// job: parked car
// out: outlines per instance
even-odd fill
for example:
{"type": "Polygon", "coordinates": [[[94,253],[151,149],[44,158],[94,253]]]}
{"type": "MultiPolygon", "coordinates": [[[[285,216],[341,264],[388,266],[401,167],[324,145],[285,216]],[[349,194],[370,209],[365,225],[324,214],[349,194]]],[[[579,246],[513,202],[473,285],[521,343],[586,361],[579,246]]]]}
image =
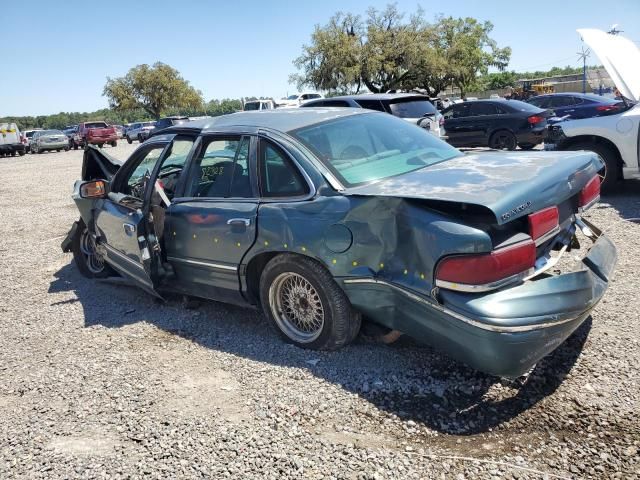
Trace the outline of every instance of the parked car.
{"type": "Polygon", "coordinates": [[[619,113],[629,108],[625,102],[593,94],[571,93],[556,93],[552,94],[541,95],[530,98],[527,102],[540,108],[552,110],[555,116],[560,117],[568,116],[573,119],[607,115],[619,113]]]}
{"type": "Polygon", "coordinates": [[[311,100],[317,99],[324,98],[324,95],[314,92],[305,92],[301,93],[293,94],[285,98],[283,98],[277,102],[277,108],[289,108],[298,107],[307,102],[311,100]]]}
{"type": "Polygon", "coordinates": [[[148,136],[149,132],[155,128],[155,122],[151,121],[144,122],[137,122],[130,124],[125,135],[127,141],[130,145],[134,140],[138,140],[141,144],[148,136]]]}
{"type": "Polygon", "coordinates": [[[64,252],[72,251],[79,272],[93,279],[119,272],[147,291],[161,297],[168,292],[260,307],[285,340],[306,349],[337,349],[349,343],[358,333],[362,316],[430,344],[480,370],[499,376],[518,377],[559,345],[581,325],[604,294],[616,261],[616,247],[580,214],[598,201],[600,158],[591,152],[514,154],[509,152],[463,153],[417,127],[391,115],[360,109],[303,109],[237,113],[157,131],[122,165],[94,146],[85,151],[82,178],[75,183],[73,196],[81,215],[61,245],[64,252]],[[594,242],[578,270],[559,273],[557,261],[574,243],[578,232],[594,242]]]}
{"type": "Polygon", "coordinates": [[[25,155],[26,147],[24,140],[18,126],[14,123],[0,123],[0,155],[12,155],[18,154],[21,156],[25,155]]]}
{"type": "Polygon", "coordinates": [[[635,67],[640,64],[640,49],[631,41],[619,35],[611,35],[597,29],[580,29],[578,33],[598,57],[616,85],[626,99],[629,108],[619,113],[582,119],[570,119],[550,126],[544,148],[552,150],[588,150],[596,153],[603,159],[605,167],[601,173],[603,191],[612,191],[619,180],[634,177],[640,177],[640,154],[638,150],[640,143],[640,105],[636,103],[640,98],[640,75],[635,67]]]}
{"type": "Polygon", "coordinates": [[[306,102],[302,107],[339,107],[364,108],[388,113],[401,118],[411,123],[416,124],[426,129],[439,138],[444,136],[443,123],[444,119],[427,96],[411,93],[387,93],[383,94],[372,94],[340,96],[306,102]]]}
{"type": "Polygon", "coordinates": [[[118,135],[115,128],[102,121],[94,121],[92,122],[88,122],[80,123],[77,130],[74,135],[70,144],[75,149],[89,145],[97,145],[101,147],[105,144],[109,144],[114,147],[117,146],[118,135]]]}
{"type": "Polygon", "coordinates": [[[244,111],[269,110],[276,108],[274,100],[266,100],[262,99],[260,100],[254,100],[245,102],[243,108],[244,111]]]}
{"type": "Polygon", "coordinates": [[[155,129],[151,130],[144,130],[141,132],[143,141],[148,138],[151,131],[159,131],[172,126],[177,125],[181,125],[191,121],[189,117],[185,116],[171,116],[162,118],[155,122],[155,129]]]}
{"type": "Polygon", "coordinates": [[[113,125],[116,131],[116,133],[118,137],[118,139],[120,139],[124,138],[124,126],[120,125],[113,125]]]}
{"type": "Polygon", "coordinates": [[[69,140],[69,146],[73,148],[73,140],[78,130],[78,126],[77,125],[75,126],[70,126],[64,129],[63,131],[68,138],[69,140]]]}
{"type": "Polygon", "coordinates": [[[443,111],[444,119],[444,127],[447,134],[447,141],[452,145],[458,147],[487,147],[499,149],[515,150],[518,145],[523,149],[531,149],[543,142],[546,130],[549,112],[524,102],[513,100],[476,100],[452,105],[443,111]]]}
{"type": "Polygon", "coordinates": [[[30,152],[30,143],[33,135],[36,131],[40,131],[43,129],[41,128],[34,128],[36,129],[27,130],[23,132],[22,132],[24,136],[26,139],[25,147],[26,154],[30,152]]]}
{"type": "Polygon", "coordinates": [[[69,151],[69,141],[67,136],[62,130],[51,129],[47,130],[36,131],[32,136],[30,142],[30,151],[34,154],[41,154],[47,151],[54,150],[58,152],[62,150],[69,151]]]}

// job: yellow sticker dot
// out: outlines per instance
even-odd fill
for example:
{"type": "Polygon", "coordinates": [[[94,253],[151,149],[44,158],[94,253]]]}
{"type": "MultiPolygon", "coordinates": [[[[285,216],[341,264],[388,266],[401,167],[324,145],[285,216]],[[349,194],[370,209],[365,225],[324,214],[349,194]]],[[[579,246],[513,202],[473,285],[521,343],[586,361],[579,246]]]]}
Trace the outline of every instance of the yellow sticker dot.
{"type": "Polygon", "coordinates": [[[238,247],[242,246],[241,245],[240,241],[239,243],[238,241],[236,245],[238,246],[236,247],[238,247]]]}
{"type": "Polygon", "coordinates": [[[403,271],[404,275],[407,275],[408,274],[408,270],[406,269],[403,271]]]}
{"type": "Polygon", "coordinates": [[[358,264],[358,262],[357,261],[353,261],[352,264],[353,266],[357,266],[358,264]]]}
{"type": "Polygon", "coordinates": [[[337,262],[337,260],[336,259],[332,259],[332,264],[334,264],[334,266],[337,262]]]}
{"type": "Polygon", "coordinates": [[[195,233],[194,235],[193,233],[193,238],[196,239],[197,238],[195,233]]]}
{"type": "Polygon", "coordinates": [[[269,242],[268,241],[264,241],[264,245],[267,246],[269,245],[269,242]]]}
{"type": "Polygon", "coordinates": [[[288,246],[285,242],[284,245],[283,245],[285,249],[289,247],[288,246]]]}
{"type": "Polygon", "coordinates": [[[174,236],[176,236],[176,232],[174,230],[173,235],[174,236]]]}
{"type": "Polygon", "coordinates": [[[384,263],[380,263],[379,266],[380,269],[383,269],[384,267],[384,263]]]}
{"type": "Polygon", "coordinates": [[[306,247],[302,246],[301,249],[304,253],[306,251],[306,247]]]}
{"type": "Polygon", "coordinates": [[[219,239],[218,241],[218,238],[214,238],[214,243],[218,243],[219,239]]]}
{"type": "Polygon", "coordinates": [[[425,278],[425,276],[422,272],[420,275],[420,278],[424,280],[425,278]]]}

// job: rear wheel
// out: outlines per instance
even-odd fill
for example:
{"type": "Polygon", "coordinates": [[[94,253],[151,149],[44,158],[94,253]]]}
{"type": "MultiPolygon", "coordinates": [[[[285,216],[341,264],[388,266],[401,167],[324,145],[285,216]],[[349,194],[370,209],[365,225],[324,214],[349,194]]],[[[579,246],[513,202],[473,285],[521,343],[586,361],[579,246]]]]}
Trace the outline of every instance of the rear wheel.
{"type": "Polygon", "coordinates": [[[113,141],[111,143],[110,141],[110,145],[113,147],[116,147],[117,145],[117,141],[113,141]]]}
{"type": "Polygon", "coordinates": [[[620,165],[618,162],[618,155],[612,148],[607,145],[588,142],[579,142],[570,144],[567,148],[563,148],[563,150],[585,150],[593,152],[600,156],[604,163],[604,168],[598,172],[601,180],[601,191],[604,193],[610,193],[618,180],[620,179],[620,165]]]}
{"type": "Polygon", "coordinates": [[[516,149],[517,144],[517,140],[514,134],[507,130],[501,130],[492,134],[489,141],[489,147],[493,149],[506,149],[511,151],[516,149]]]}
{"type": "Polygon", "coordinates": [[[260,278],[260,297],[263,310],[273,325],[286,341],[303,348],[326,350],[338,349],[353,340],[359,331],[361,320],[360,315],[354,311],[346,295],[326,269],[314,260],[290,254],[283,254],[272,259],[266,266],[260,278]]]}
{"type": "Polygon", "coordinates": [[[143,143],[144,140],[143,139],[141,134],[138,134],[137,138],[138,138],[139,143],[143,143]]]}
{"type": "Polygon", "coordinates": [[[129,144],[132,144],[133,142],[133,140],[128,136],[126,136],[126,139],[129,144]]]}
{"type": "Polygon", "coordinates": [[[72,243],[72,250],[75,263],[82,275],[88,278],[105,278],[114,274],[114,272],[110,266],[106,264],[102,256],[96,248],[95,242],[91,236],[84,222],[81,219],[78,224],[78,228],[72,243]]]}

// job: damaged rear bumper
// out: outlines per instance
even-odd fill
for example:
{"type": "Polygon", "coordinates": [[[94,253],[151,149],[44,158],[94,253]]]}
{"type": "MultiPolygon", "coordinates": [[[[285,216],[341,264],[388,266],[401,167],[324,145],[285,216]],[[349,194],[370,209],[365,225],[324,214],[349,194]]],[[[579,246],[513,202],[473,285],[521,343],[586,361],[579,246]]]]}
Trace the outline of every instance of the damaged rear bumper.
{"type": "Polygon", "coordinates": [[[476,294],[441,290],[439,302],[393,283],[372,278],[343,279],[343,286],[353,306],[377,322],[410,335],[481,371],[501,377],[515,378],[526,373],[542,358],[554,350],[581,325],[604,294],[617,259],[616,247],[606,236],[601,235],[582,261],[584,267],[580,271],[530,280],[517,286],[496,291],[476,294]]]}

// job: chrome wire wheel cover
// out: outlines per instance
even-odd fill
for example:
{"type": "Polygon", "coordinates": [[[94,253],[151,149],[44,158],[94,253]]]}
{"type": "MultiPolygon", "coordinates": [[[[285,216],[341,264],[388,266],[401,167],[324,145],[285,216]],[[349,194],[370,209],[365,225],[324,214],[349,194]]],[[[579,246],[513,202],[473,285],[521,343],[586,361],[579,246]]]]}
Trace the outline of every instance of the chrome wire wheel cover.
{"type": "Polygon", "coordinates": [[[310,343],[317,339],[321,334],[324,324],[324,309],[319,294],[310,282],[302,276],[292,272],[286,272],[277,276],[269,288],[269,303],[271,311],[280,329],[291,339],[300,343],[310,343]]]}
{"type": "Polygon", "coordinates": [[[81,235],[80,242],[80,249],[84,257],[87,268],[93,273],[101,273],[105,267],[103,258],[97,253],[95,243],[95,242],[85,227],[81,235]]]}

